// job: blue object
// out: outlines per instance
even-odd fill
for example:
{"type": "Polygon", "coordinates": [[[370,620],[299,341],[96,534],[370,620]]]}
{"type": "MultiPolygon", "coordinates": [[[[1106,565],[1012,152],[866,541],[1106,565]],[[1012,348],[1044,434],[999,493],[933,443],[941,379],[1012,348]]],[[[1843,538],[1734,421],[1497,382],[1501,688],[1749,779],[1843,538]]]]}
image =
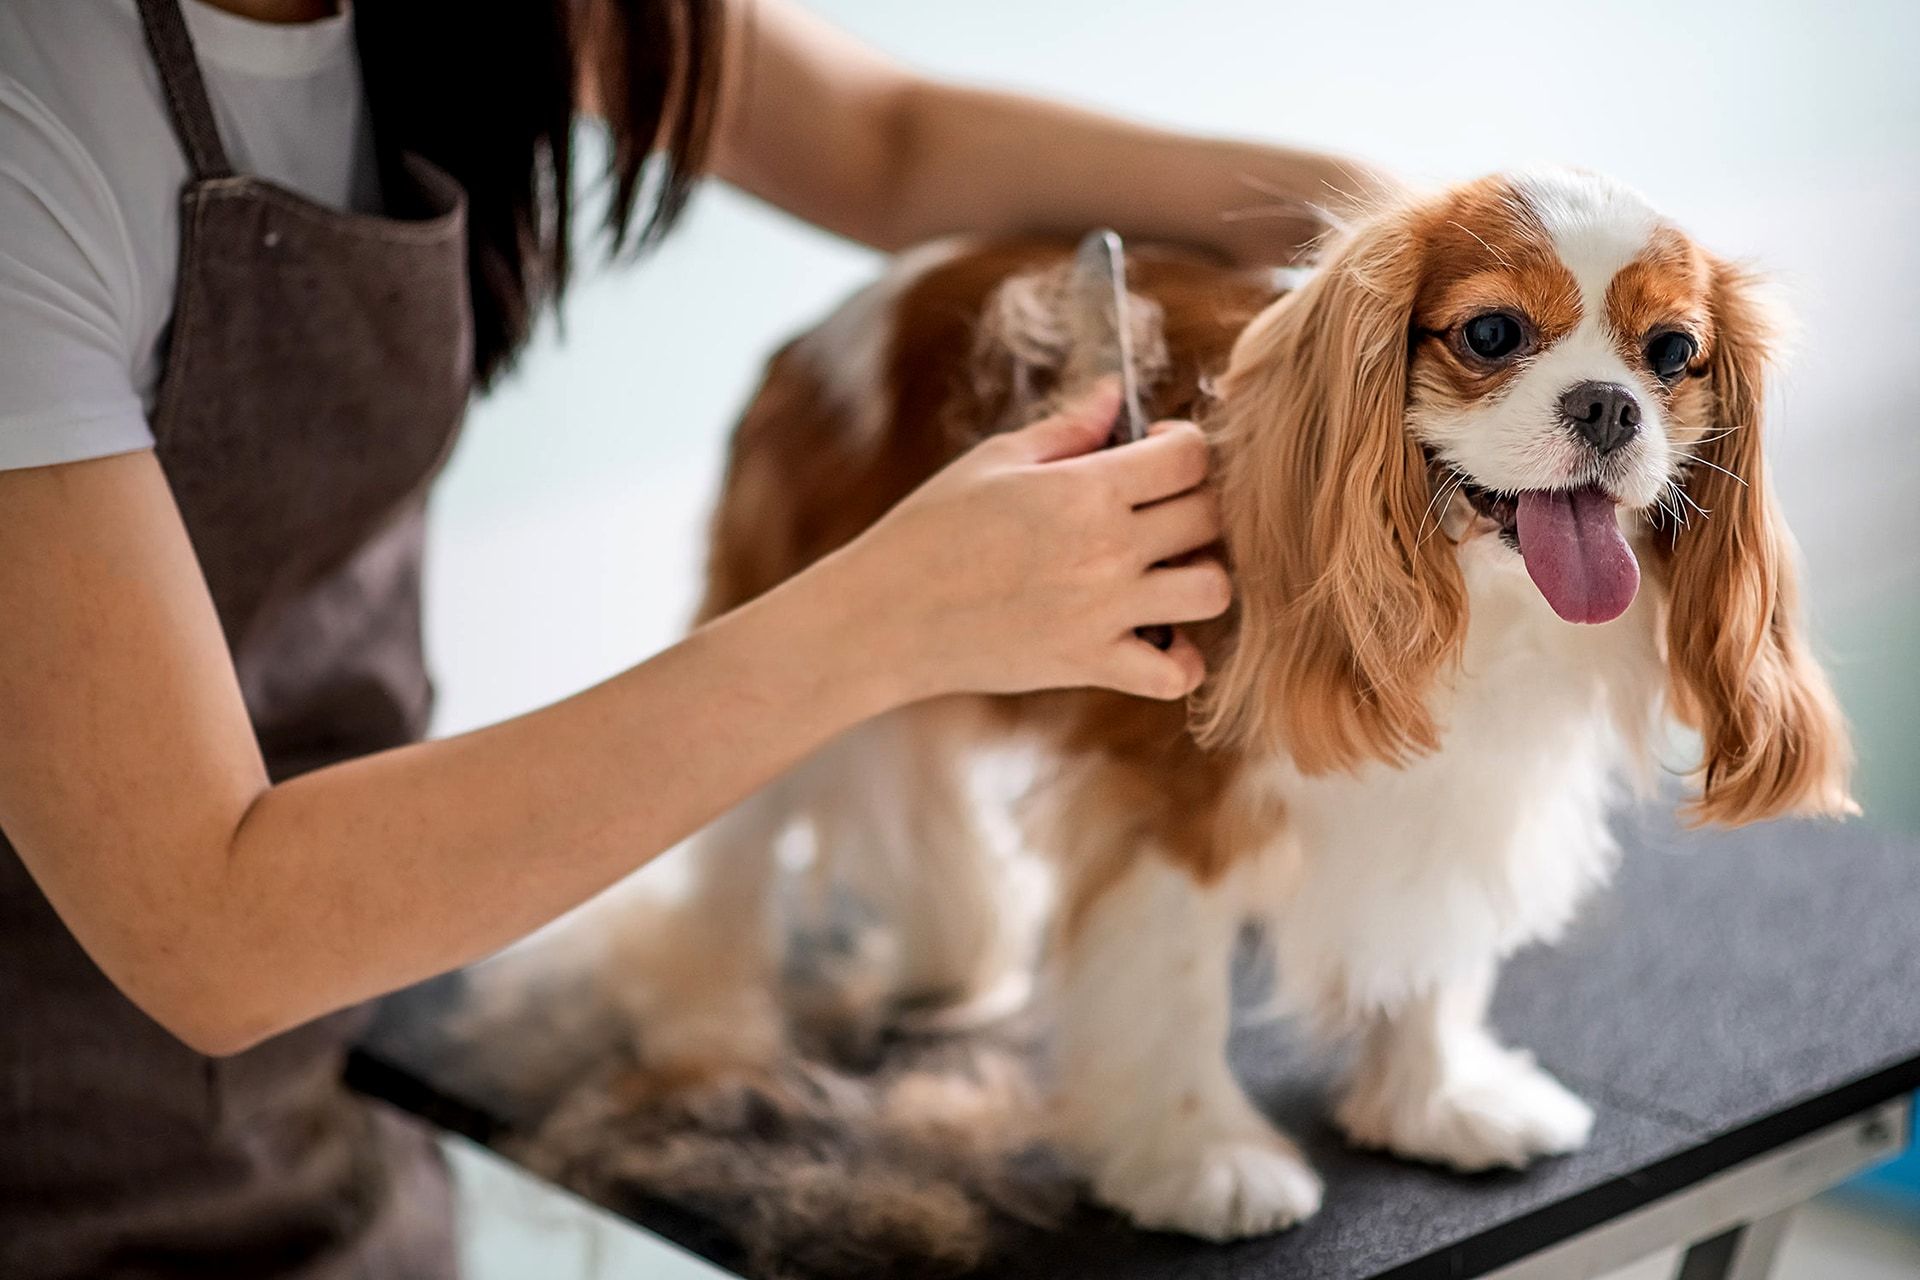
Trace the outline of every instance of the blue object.
{"type": "MultiPolygon", "coordinates": [[[[1920,1221],[1920,1144],[1910,1133],[1908,1150],[1902,1156],[1856,1177],[1847,1187],[1883,1205],[1887,1210],[1920,1221]]],[[[1916,1095],[1916,1102],[1920,1104],[1920,1095],[1916,1095]]]]}

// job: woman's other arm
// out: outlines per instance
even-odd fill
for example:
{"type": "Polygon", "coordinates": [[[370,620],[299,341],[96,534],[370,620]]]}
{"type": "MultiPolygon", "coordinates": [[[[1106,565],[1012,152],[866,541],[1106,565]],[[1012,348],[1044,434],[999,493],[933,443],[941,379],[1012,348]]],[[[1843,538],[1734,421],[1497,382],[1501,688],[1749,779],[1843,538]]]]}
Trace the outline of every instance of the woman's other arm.
{"type": "Polygon", "coordinates": [[[951,233],[1082,232],[1095,225],[1112,225],[1126,236],[1199,245],[1249,264],[1290,261],[1325,227],[1314,207],[1340,212],[1380,196],[1393,180],[1359,161],[1320,151],[1182,135],[1029,96],[961,86],[918,76],[787,0],[730,0],[724,85],[712,163],[716,175],[810,222],[885,251],[951,233]],[[1229,216],[1253,206],[1274,207],[1257,220],[1229,216]]]}

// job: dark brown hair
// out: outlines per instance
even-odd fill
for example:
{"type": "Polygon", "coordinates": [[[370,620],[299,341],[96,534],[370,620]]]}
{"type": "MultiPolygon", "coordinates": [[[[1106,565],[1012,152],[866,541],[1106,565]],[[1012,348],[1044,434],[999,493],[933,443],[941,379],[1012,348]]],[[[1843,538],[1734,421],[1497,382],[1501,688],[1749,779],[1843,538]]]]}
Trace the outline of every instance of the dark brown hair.
{"type": "Polygon", "coordinates": [[[484,387],[508,367],[542,306],[558,299],[569,281],[573,173],[572,135],[582,74],[592,78],[609,133],[605,226],[614,252],[637,251],[657,242],[681,212],[705,161],[718,92],[723,21],[719,0],[360,0],[356,20],[367,98],[384,169],[411,151],[442,167],[464,186],[469,200],[469,263],[478,383],[484,387]]]}

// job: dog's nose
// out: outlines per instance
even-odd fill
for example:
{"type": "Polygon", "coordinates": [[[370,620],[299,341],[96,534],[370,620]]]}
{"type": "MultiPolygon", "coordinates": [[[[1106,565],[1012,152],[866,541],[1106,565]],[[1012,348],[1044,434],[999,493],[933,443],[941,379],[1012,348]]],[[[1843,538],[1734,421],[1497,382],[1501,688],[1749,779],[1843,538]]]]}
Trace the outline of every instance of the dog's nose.
{"type": "Polygon", "coordinates": [[[1642,417],[1640,407],[1632,391],[1620,384],[1586,381],[1569,388],[1560,399],[1560,413],[1564,421],[1584,440],[1602,454],[1612,452],[1632,440],[1639,430],[1642,417]]]}

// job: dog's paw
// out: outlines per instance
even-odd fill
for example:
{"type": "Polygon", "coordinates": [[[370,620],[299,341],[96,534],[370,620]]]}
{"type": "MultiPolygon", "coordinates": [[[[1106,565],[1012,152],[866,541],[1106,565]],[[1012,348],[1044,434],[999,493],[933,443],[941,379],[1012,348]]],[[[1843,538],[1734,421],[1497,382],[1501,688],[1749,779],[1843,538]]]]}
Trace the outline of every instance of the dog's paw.
{"type": "Polygon", "coordinates": [[[1465,1173],[1500,1168],[1522,1169],[1538,1157],[1570,1153],[1586,1145],[1594,1119],[1592,1110],[1522,1052],[1504,1050],[1467,1077],[1448,1080],[1437,1089],[1419,1096],[1354,1095],[1342,1104],[1337,1119],[1355,1145],[1388,1151],[1406,1158],[1442,1164],[1465,1173]]]}
{"type": "Polygon", "coordinates": [[[1320,1178],[1286,1139],[1277,1134],[1221,1138],[1200,1144],[1192,1150],[1139,1158],[1094,1179],[1095,1199],[1126,1214],[1141,1227],[1189,1234],[1220,1242],[1275,1232],[1301,1222],[1319,1209],[1323,1188],[1320,1178]]]}
{"type": "Polygon", "coordinates": [[[1025,1009],[1031,1000],[1033,983],[1031,974],[1023,970],[1010,970],[980,990],[952,996],[920,997],[902,1003],[893,1016],[893,1028],[907,1034],[931,1036],[960,1034],[979,1030],[1005,1020],[1025,1009]]]}

